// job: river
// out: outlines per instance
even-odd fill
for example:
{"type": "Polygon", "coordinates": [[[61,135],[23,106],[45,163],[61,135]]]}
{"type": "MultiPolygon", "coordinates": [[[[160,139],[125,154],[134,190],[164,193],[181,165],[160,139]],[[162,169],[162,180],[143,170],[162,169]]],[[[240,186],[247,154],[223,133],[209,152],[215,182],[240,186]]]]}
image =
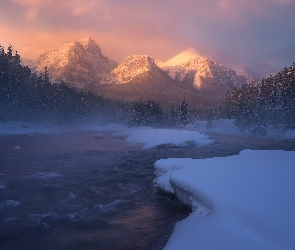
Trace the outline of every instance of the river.
{"type": "Polygon", "coordinates": [[[142,145],[128,143],[121,137],[112,136],[112,132],[84,131],[50,134],[13,135],[0,137],[0,249],[162,249],[171,235],[175,223],[187,217],[191,211],[174,198],[155,188],[153,184],[154,174],[153,164],[157,159],[177,157],[204,158],[237,154],[243,149],[274,149],[295,150],[295,142],[256,138],[240,137],[210,134],[215,143],[206,147],[174,148],[166,148],[143,150],[142,145]]]}

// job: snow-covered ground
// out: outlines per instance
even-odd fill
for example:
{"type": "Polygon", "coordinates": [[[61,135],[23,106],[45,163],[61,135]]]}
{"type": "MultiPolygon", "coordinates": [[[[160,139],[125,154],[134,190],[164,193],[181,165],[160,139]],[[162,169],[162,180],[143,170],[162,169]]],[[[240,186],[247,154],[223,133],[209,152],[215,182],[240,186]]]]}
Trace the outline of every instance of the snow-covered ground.
{"type": "MultiPolygon", "coordinates": [[[[61,125],[63,126],[53,125],[47,126],[43,124],[29,124],[17,122],[11,122],[9,123],[0,123],[0,135],[34,134],[39,133],[46,134],[70,131],[90,130],[97,131],[113,131],[115,136],[119,136],[126,137],[125,141],[132,143],[140,143],[144,144],[143,148],[147,149],[160,146],[161,147],[175,147],[198,146],[205,146],[214,142],[205,135],[194,130],[176,129],[157,129],[149,127],[145,127],[129,128],[125,125],[113,124],[103,126],[95,125],[75,126],[71,126],[61,125]]],[[[94,134],[95,139],[100,139],[104,137],[103,133],[94,134]]]]}
{"type": "Polygon", "coordinates": [[[190,216],[177,224],[171,237],[166,245],[165,249],[243,249],[295,249],[295,169],[294,165],[295,159],[295,151],[259,151],[245,150],[236,156],[202,159],[163,159],[155,162],[155,171],[158,177],[154,180],[155,184],[167,192],[174,193],[183,202],[192,207],[193,211],[190,216]]]}
{"type": "MultiPolygon", "coordinates": [[[[250,137],[256,136],[246,131],[242,131],[237,127],[233,124],[234,120],[226,119],[221,119],[217,120],[212,120],[210,126],[208,126],[208,121],[196,121],[193,123],[186,126],[186,129],[189,129],[196,130],[203,133],[210,132],[221,134],[225,134],[241,136],[252,136],[250,137]]],[[[295,130],[288,130],[283,132],[283,131],[276,129],[270,129],[265,131],[266,135],[262,137],[270,138],[287,139],[295,139],[295,130]]]]}
{"type": "Polygon", "coordinates": [[[167,147],[174,146],[178,147],[195,146],[205,146],[214,142],[208,138],[205,134],[200,133],[197,131],[190,130],[172,129],[156,129],[149,127],[139,127],[137,128],[129,128],[115,134],[115,135],[120,136],[127,136],[126,141],[133,143],[140,143],[144,144],[143,149],[149,149],[155,147],[164,146],[162,147],[169,146],[167,147]]]}
{"type": "MultiPolygon", "coordinates": [[[[150,147],[149,145],[155,146],[162,144],[168,144],[170,143],[176,146],[185,146],[187,140],[191,142],[195,141],[197,146],[207,145],[209,141],[207,141],[206,136],[201,134],[212,133],[225,134],[241,136],[249,136],[253,137],[254,135],[240,130],[233,124],[233,120],[225,119],[218,120],[212,120],[211,124],[208,128],[208,121],[196,121],[193,123],[188,125],[183,129],[154,129],[150,127],[145,127],[129,128],[125,125],[119,124],[99,125],[95,124],[75,125],[54,125],[36,124],[17,122],[0,123],[0,135],[27,134],[41,133],[45,134],[72,131],[90,130],[97,131],[112,131],[119,133],[116,135],[128,136],[127,141],[135,143],[144,143],[146,148],[150,147]]],[[[287,139],[295,139],[295,130],[288,130],[284,132],[277,130],[266,131],[266,137],[270,138],[287,139]]]]}
{"type": "MultiPolygon", "coordinates": [[[[155,170],[157,177],[154,182],[159,187],[169,193],[174,193],[184,203],[192,207],[193,211],[188,218],[178,223],[165,249],[295,249],[295,169],[294,165],[295,159],[295,151],[257,151],[245,150],[235,156],[204,159],[191,159],[183,158],[158,160],[155,164],[155,170]]],[[[249,136],[235,128],[231,120],[214,120],[208,129],[206,121],[199,121],[182,129],[164,129],[147,127],[129,128],[123,125],[114,124],[105,126],[94,125],[76,126],[58,126],[54,125],[46,126],[42,124],[28,124],[16,122],[6,123],[0,123],[0,135],[45,133],[46,134],[81,130],[102,131],[94,135],[94,139],[104,139],[104,131],[112,131],[114,136],[123,136],[128,143],[142,143],[145,149],[156,147],[168,147],[205,146],[214,142],[204,133],[209,132],[224,134],[249,136]]],[[[280,138],[295,138],[295,131],[286,131],[280,138]]],[[[39,173],[35,178],[48,178],[39,173]]],[[[268,132],[267,136],[275,137],[275,133],[268,132]]],[[[0,188],[6,188],[3,182],[0,182],[0,188]]],[[[55,173],[50,173],[50,177],[57,177],[55,173]]],[[[19,145],[14,149],[20,149],[19,145]]]]}

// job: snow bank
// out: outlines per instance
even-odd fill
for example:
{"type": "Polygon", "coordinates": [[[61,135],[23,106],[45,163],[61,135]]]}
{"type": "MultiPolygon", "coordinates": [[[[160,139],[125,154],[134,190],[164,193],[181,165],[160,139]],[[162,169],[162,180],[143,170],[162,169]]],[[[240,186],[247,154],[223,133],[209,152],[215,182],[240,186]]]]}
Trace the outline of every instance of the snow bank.
{"type": "Polygon", "coordinates": [[[285,131],[281,137],[284,139],[295,139],[295,130],[289,130],[285,131]]]}
{"type": "Polygon", "coordinates": [[[119,136],[127,136],[126,141],[133,143],[144,143],[143,149],[149,149],[154,147],[167,146],[185,147],[188,146],[205,146],[214,142],[205,135],[196,131],[185,130],[169,129],[156,129],[148,127],[141,127],[139,128],[130,128],[120,132],[113,134],[119,136]]]}
{"type": "Polygon", "coordinates": [[[127,128],[127,126],[118,124],[100,125],[93,124],[81,125],[53,125],[39,124],[35,124],[19,122],[9,122],[7,123],[0,123],[0,135],[8,135],[31,134],[40,133],[44,134],[59,133],[69,131],[79,131],[83,130],[90,131],[119,131],[127,128]]]}
{"type": "Polygon", "coordinates": [[[240,155],[207,159],[172,159],[160,160],[155,163],[155,169],[158,177],[154,180],[155,184],[167,192],[175,193],[181,201],[192,207],[193,211],[188,218],[178,223],[165,249],[295,249],[295,183],[294,179],[295,175],[295,152],[279,151],[259,151],[243,150],[240,155]]]}
{"type": "Polygon", "coordinates": [[[212,120],[211,123],[208,123],[208,121],[196,121],[192,124],[187,125],[186,128],[191,129],[196,129],[201,132],[212,132],[222,134],[242,135],[246,135],[248,133],[243,132],[236,127],[233,122],[234,122],[234,120],[226,119],[220,119],[218,120],[212,120]]]}
{"type": "Polygon", "coordinates": [[[251,136],[271,138],[286,139],[295,139],[295,130],[288,130],[283,132],[282,130],[278,129],[270,128],[265,131],[266,135],[264,136],[254,135],[249,132],[240,130],[239,128],[234,125],[234,120],[228,119],[221,119],[217,120],[212,120],[210,124],[208,121],[196,121],[192,124],[187,125],[185,129],[190,129],[197,130],[203,133],[210,132],[221,134],[227,134],[241,136],[251,136]]]}

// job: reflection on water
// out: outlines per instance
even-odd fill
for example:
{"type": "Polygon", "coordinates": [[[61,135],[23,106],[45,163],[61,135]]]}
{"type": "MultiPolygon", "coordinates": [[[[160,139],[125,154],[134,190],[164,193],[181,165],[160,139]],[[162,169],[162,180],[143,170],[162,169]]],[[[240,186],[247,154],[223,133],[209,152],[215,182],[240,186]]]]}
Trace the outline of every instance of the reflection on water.
{"type": "Polygon", "coordinates": [[[266,140],[252,140],[245,138],[212,135],[217,142],[209,146],[198,148],[166,148],[160,149],[142,150],[139,145],[126,143],[122,138],[114,137],[109,133],[105,132],[97,138],[97,132],[87,132],[74,132],[51,135],[37,135],[1,136],[0,141],[0,249],[162,249],[169,237],[176,222],[188,216],[191,210],[153,187],[152,181],[155,177],[153,167],[155,161],[162,158],[181,157],[202,158],[237,154],[244,148],[260,149],[279,149],[294,150],[295,143],[266,140]]]}
{"type": "Polygon", "coordinates": [[[141,150],[139,146],[131,144],[126,144],[122,138],[115,138],[110,135],[104,135],[103,139],[98,140],[94,138],[95,133],[87,132],[74,133],[74,132],[51,136],[47,135],[1,137],[0,146],[0,163],[1,167],[0,184],[0,249],[7,249],[123,249],[162,249],[170,234],[176,222],[186,217],[190,210],[175,200],[154,189],[152,182],[154,177],[153,164],[159,157],[154,151],[141,150]],[[21,145],[19,150],[13,149],[16,144],[21,145]]]}

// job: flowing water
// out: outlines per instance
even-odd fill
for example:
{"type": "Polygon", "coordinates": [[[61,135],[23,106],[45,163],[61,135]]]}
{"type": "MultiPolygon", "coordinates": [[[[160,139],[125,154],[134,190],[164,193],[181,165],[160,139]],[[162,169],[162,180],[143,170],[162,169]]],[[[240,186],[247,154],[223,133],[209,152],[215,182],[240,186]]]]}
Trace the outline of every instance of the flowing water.
{"type": "Polygon", "coordinates": [[[224,136],[210,135],[217,142],[212,145],[200,148],[166,148],[145,150],[141,149],[141,145],[126,143],[123,138],[115,137],[109,132],[98,134],[94,131],[83,131],[46,135],[42,134],[5,136],[0,136],[0,249],[162,249],[168,240],[176,222],[188,216],[191,210],[172,197],[165,194],[153,186],[154,173],[153,164],[157,159],[173,157],[181,157],[202,158],[238,154],[243,148],[264,149],[278,149],[295,150],[295,142],[284,142],[258,139],[253,144],[253,140],[231,138],[224,136]]]}

